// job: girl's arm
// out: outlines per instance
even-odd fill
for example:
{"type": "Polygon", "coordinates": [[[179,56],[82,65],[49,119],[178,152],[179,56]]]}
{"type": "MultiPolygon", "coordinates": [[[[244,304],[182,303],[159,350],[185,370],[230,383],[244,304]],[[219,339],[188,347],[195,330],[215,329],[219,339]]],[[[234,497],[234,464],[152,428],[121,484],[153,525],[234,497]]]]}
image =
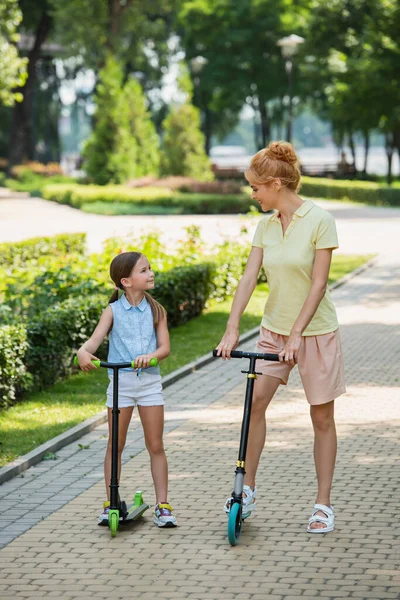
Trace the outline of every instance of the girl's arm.
{"type": "Polygon", "coordinates": [[[97,325],[92,335],[80,348],[77,353],[78,361],[80,368],[84,371],[88,371],[96,368],[91,361],[98,358],[92,354],[96,351],[108,333],[112,326],[113,320],[113,315],[111,306],[108,306],[103,312],[97,325]]]}
{"type": "Polygon", "coordinates": [[[233,301],[229,318],[227,324],[225,333],[220,343],[217,347],[217,355],[229,359],[231,351],[237,347],[239,340],[239,325],[240,319],[245,309],[256,286],[260,269],[262,264],[263,256],[263,249],[258,247],[253,246],[248,259],[245,270],[239,282],[233,301]]]}
{"type": "Polygon", "coordinates": [[[280,360],[288,362],[293,365],[297,360],[297,356],[301,341],[301,336],[311,321],[318,307],[326,292],[333,248],[316,250],[315,259],[312,274],[312,283],[311,288],[300,312],[293,326],[289,337],[284,349],[280,354],[280,360]]]}
{"type": "Polygon", "coordinates": [[[156,328],[157,348],[154,352],[136,357],[135,362],[135,366],[143,368],[147,368],[149,365],[151,359],[155,357],[160,361],[168,357],[170,353],[170,340],[169,333],[167,325],[167,319],[166,315],[161,318],[156,328]]]}

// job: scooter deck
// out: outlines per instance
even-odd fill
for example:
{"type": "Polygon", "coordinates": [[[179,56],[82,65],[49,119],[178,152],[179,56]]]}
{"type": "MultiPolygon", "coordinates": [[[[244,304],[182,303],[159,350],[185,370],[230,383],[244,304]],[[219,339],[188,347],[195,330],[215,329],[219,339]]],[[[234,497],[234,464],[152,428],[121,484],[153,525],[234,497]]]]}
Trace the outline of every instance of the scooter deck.
{"type": "Polygon", "coordinates": [[[133,504],[129,507],[127,508],[127,512],[123,518],[121,522],[121,524],[133,521],[141,517],[145,511],[149,508],[151,507],[145,503],[144,503],[139,506],[133,504]]]}

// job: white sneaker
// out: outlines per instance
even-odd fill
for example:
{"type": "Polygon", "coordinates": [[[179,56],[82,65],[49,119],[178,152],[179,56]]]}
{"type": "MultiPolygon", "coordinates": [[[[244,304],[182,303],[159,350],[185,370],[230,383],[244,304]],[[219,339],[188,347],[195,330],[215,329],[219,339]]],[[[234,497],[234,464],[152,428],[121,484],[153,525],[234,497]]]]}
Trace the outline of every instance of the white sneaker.
{"type": "Polygon", "coordinates": [[[171,505],[167,503],[158,503],[155,507],[153,522],[159,527],[176,527],[177,523],[176,517],[173,514],[171,505]]]}
{"type": "MultiPolygon", "coordinates": [[[[243,519],[250,517],[252,513],[256,508],[256,500],[257,490],[255,486],[254,491],[249,485],[243,485],[243,498],[242,511],[243,519]]],[[[227,500],[224,506],[224,510],[226,514],[229,514],[232,501],[232,497],[227,499],[227,500]]]]}

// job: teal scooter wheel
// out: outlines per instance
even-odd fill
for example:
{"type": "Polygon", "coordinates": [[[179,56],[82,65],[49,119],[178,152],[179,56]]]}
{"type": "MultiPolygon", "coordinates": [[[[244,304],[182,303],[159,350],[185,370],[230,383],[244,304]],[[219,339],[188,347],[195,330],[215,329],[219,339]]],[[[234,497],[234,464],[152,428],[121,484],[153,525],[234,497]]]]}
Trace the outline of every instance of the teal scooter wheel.
{"type": "Polygon", "coordinates": [[[242,506],[236,502],[232,503],[228,518],[228,538],[229,542],[232,546],[236,545],[239,539],[241,533],[242,519],[242,506]]]}

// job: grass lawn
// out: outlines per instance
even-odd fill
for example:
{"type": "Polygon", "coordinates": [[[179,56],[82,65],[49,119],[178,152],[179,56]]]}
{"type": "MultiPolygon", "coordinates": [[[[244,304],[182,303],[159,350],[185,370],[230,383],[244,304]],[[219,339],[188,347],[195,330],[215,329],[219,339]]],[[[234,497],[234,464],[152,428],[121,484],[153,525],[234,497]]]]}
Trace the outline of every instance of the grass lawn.
{"type": "MultiPolygon", "coordinates": [[[[6,411],[0,411],[0,467],[31,450],[41,444],[104,409],[107,374],[105,370],[100,369],[89,374],[80,373],[43,391],[32,393],[22,402],[6,411]]],[[[184,325],[171,330],[171,356],[161,364],[161,373],[165,375],[212,350],[219,342],[224,331],[232,299],[228,299],[222,303],[213,302],[203,314],[184,325]]],[[[241,334],[259,325],[268,292],[268,285],[262,284],[257,287],[241,320],[241,334]]],[[[354,256],[338,255],[333,258],[329,282],[333,283],[371,258],[371,256],[354,256]]]]}

